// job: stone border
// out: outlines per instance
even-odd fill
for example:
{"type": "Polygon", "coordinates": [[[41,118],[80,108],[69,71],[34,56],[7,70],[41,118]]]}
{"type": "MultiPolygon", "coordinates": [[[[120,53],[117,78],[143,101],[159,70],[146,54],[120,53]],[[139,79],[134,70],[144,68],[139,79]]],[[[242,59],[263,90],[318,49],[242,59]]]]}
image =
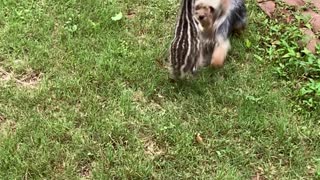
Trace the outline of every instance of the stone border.
{"type": "MultiPolygon", "coordinates": [[[[311,29],[309,29],[302,27],[300,28],[301,32],[303,32],[306,37],[307,41],[306,44],[306,48],[310,50],[313,53],[315,53],[317,44],[320,44],[320,36],[319,38],[320,30],[320,0],[280,0],[289,7],[293,7],[293,8],[297,9],[301,8],[302,12],[301,11],[301,15],[308,17],[310,17],[309,23],[311,24],[311,29]]],[[[278,7],[279,8],[281,7],[273,0],[257,0],[258,4],[258,5],[266,14],[268,17],[273,18],[278,7]]],[[[287,15],[285,21],[288,23],[292,22],[295,18],[293,15],[294,12],[289,10],[283,9],[279,10],[287,15]]]]}

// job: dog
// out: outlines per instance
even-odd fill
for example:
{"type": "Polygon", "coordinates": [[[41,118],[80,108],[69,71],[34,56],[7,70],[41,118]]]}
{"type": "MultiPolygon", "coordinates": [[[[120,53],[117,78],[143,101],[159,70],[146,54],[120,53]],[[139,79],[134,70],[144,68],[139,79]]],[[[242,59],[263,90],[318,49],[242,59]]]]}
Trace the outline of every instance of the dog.
{"type": "Polygon", "coordinates": [[[211,66],[216,67],[222,67],[226,58],[227,54],[231,47],[229,39],[232,33],[241,33],[245,29],[246,25],[247,17],[247,13],[245,4],[245,0],[195,0],[195,11],[194,15],[200,23],[202,27],[201,36],[202,47],[202,51],[204,62],[202,62],[203,66],[211,64],[211,66]]]}

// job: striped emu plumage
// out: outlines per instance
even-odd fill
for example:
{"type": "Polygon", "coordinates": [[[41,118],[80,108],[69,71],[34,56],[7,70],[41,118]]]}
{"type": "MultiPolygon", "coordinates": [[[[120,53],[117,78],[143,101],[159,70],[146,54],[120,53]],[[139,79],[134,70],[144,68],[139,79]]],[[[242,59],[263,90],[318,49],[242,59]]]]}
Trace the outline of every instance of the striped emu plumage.
{"type": "Polygon", "coordinates": [[[200,37],[200,25],[196,18],[193,16],[195,0],[181,0],[181,6],[180,13],[177,20],[174,37],[170,47],[170,58],[169,56],[170,70],[171,78],[176,79],[184,78],[188,74],[194,74],[196,70],[201,57],[200,50],[201,46],[200,37]]]}

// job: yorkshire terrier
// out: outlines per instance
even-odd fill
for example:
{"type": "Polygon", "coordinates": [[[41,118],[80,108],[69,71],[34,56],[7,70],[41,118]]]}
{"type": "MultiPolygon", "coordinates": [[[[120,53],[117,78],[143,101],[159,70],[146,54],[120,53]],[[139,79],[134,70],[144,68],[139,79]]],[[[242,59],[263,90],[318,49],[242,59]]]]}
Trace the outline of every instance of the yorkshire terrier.
{"type": "Polygon", "coordinates": [[[233,33],[241,33],[245,29],[246,25],[246,9],[244,0],[195,0],[195,11],[194,15],[199,22],[203,28],[200,35],[202,44],[202,54],[205,61],[201,64],[204,66],[211,64],[211,66],[216,67],[222,67],[226,58],[227,54],[231,47],[229,40],[230,35],[233,33]]]}

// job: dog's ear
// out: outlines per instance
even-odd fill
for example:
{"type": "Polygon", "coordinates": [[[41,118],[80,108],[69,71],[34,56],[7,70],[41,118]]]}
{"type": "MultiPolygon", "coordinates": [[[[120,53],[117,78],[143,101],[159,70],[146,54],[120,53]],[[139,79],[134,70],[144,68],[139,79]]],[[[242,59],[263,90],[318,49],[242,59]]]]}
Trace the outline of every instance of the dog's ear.
{"type": "Polygon", "coordinates": [[[221,9],[224,13],[227,12],[227,11],[229,8],[231,4],[231,1],[229,0],[221,0],[220,7],[221,9]]]}
{"type": "Polygon", "coordinates": [[[216,13],[215,11],[216,17],[221,17],[228,13],[228,12],[230,5],[231,1],[229,0],[221,0],[221,3],[219,4],[219,8],[218,6],[216,13]]]}
{"type": "Polygon", "coordinates": [[[215,11],[215,9],[211,6],[209,6],[210,12],[211,13],[213,14],[215,11]]]}
{"type": "Polygon", "coordinates": [[[221,0],[220,3],[224,5],[229,6],[231,2],[230,0],[221,0]]]}

